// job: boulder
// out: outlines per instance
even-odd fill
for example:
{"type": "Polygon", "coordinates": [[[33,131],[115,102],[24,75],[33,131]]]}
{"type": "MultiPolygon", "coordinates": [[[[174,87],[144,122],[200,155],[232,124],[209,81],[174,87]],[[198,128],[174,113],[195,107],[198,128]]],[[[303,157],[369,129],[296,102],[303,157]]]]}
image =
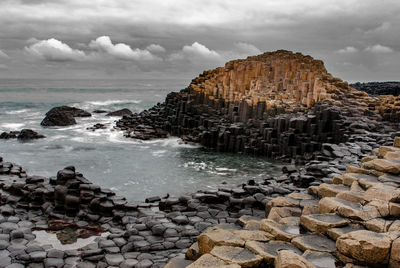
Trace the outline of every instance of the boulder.
{"type": "Polygon", "coordinates": [[[55,107],[50,110],[46,113],[46,116],[41,123],[42,126],[65,126],[72,125],[76,124],[74,117],[89,117],[92,115],[91,114],[81,109],[73,107],[65,106],[61,106],[59,107],[55,107]]]}
{"type": "Polygon", "coordinates": [[[25,140],[38,139],[45,138],[45,136],[38,133],[30,129],[22,129],[19,133],[17,137],[17,139],[21,140],[25,140]]]}
{"type": "Polygon", "coordinates": [[[123,109],[122,109],[115,111],[107,113],[106,116],[120,116],[133,115],[133,114],[129,109],[125,108],[123,109]]]}

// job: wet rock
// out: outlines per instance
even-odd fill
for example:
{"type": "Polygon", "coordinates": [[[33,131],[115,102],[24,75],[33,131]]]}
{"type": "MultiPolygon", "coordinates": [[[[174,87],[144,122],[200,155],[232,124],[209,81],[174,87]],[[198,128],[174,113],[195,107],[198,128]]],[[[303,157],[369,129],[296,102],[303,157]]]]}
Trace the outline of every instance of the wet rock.
{"type": "Polygon", "coordinates": [[[22,129],[19,133],[17,137],[17,139],[22,140],[27,140],[38,139],[45,138],[45,136],[38,133],[30,129],[22,129]]]}
{"type": "Polygon", "coordinates": [[[107,113],[106,116],[120,116],[131,115],[133,114],[129,109],[125,108],[123,109],[122,109],[115,111],[107,113]]]}
{"type": "Polygon", "coordinates": [[[261,256],[255,254],[251,251],[247,249],[239,247],[227,246],[217,246],[212,249],[212,250],[210,254],[219,258],[226,262],[240,265],[242,267],[258,267],[261,263],[263,259],[261,256]]]}
{"type": "Polygon", "coordinates": [[[92,115],[91,114],[81,109],[73,107],[65,106],[61,106],[59,107],[55,107],[46,113],[46,116],[41,123],[42,126],[65,126],[72,125],[76,124],[74,117],[89,117],[92,115]]]}

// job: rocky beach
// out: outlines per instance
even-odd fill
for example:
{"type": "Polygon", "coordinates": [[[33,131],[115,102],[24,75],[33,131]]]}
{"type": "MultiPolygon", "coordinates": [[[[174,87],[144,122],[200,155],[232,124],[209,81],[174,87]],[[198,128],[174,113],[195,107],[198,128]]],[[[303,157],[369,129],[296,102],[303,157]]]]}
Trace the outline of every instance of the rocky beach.
{"type": "Polygon", "coordinates": [[[399,219],[400,149],[400,103],[398,97],[391,95],[372,96],[357,90],[327,72],[322,61],[290,51],[279,50],[225,63],[224,67],[204,72],[181,91],[169,93],[164,101],[137,113],[122,107],[113,111],[98,109],[89,112],[78,107],[64,106],[53,107],[44,115],[39,128],[5,132],[0,135],[4,142],[48,140],[51,128],[74,126],[88,133],[96,133],[110,129],[123,135],[125,140],[153,141],[179,137],[185,146],[202,146],[191,149],[228,157],[227,153],[236,154],[243,159],[247,157],[273,159],[280,163],[279,170],[254,177],[240,177],[234,182],[228,177],[216,183],[177,195],[169,194],[150,195],[142,200],[128,197],[94,183],[73,165],[67,166],[50,176],[33,175],[17,163],[0,158],[1,215],[0,267],[274,267],[400,267],[399,251],[400,239],[399,219]],[[81,120],[93,120],[83,127],[81,120]]]}

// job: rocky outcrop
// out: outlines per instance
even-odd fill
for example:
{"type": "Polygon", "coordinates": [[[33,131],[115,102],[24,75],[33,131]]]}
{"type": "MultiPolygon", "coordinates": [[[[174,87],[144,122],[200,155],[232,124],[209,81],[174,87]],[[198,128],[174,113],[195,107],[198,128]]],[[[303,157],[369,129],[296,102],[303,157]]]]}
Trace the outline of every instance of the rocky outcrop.
{"type": "Polygon", "coordinates": [[[388,122],[398,122],[400,118],[400,102],[394,96],[372,97],[365,93],[351,88],[347,83],[335,78],[326,71],[322,62],[301,54],[282,50],[226,63],[225,67],[205,72],[191,82],[189,87],[177,93],[169,93],[165,102],[141,113],[125,117],[118,121],[116,127],[124,131],[126,138],[141,138],[144,129],[146,139],[165,137],[159,133],[165,131],[172,135],[180,136],[186,141],[199,143],[206,147],[222,152],[241,152],[275,158],[281,157],[294,158],[309,157],[315,152],[321,152],[323,143],[338,143],[347,141],[351,134],[366,131],[381,132],[393,132],[397,127],[388,122]],[[383,120],[389,121],[383,124],[383,120]]]}
{"type": "Polygon", "coordinates": [[[61,106],[59,107],[55,107],[50,110],[46,113],[46,117],[42,120],[41,125],[44,126],[65,126],[72,125],[76,124],[74,117],[89,117],[92,115],[91,114],[81,109],[73,107],[65,106],[61,106]]]}
{"type": "Polygon", "coordinates": [[[120,116],[131,115],[133,114],[129,109],[125,108],[123,109],[122,109],[115,111],[107,113],[106,116],[120,116]]]}
{"type": "MultiPolygon", "coordinates": [[[[277,197],[269,201],[266,206],[266,219],[259,220],[243,217],[238,220],[243,229],[218,227],[201,234],[198,239],[199,255],[207,253],[222,261],[232,264],[241,264],[236,256],[217,254],[215,249],[226,247],[235,248],[236,252],[246,249],[256,255],[246,259],[256,260],[257,256],[264,258],[262,263],[247,262],[245,267],[259,267],[263,265],[270,267],[361,267],[357,265],[372,267],[399,267],[400,223],[399,219],[400,189],[400,174],[396,168],[400,168],[400,155],[399,138],[395,138],[394,146],[382,146],[378,149],[374,149],[371,156],[363,158],[360,167],[348,166],[344,174],[333,178],[332,182],[309,187],[307,192],[292,193],[284,197],[277,197]],[[256,241],[251,237],[236,236],[240,230],[257,230],[269,238],[263,241],[256,241]]],[[[192,265],[196,267],[198,255],[192,253],[185,256],[194,261],[192,265]]]]}
{"type": "Polygon", "coordinates": [[[364,91],[365,92],[372,96],[387,95],[399,96],[400,94],[400,82],[396,82],[392,81],[394,82],[372,82],[362,83],[358,82],[356,83],[350,84],[350,86],[358,90],[364,91]]]}
{"type": "Polygon", "coordinates": [[[38,133],[30,129],[23,129],[20,131],[18,131],[4,132],[0,134],[0,139],[11,139],[16,138],[19,140],[23,141],[37,139],[45,138],[45,136],[38,133]]]}

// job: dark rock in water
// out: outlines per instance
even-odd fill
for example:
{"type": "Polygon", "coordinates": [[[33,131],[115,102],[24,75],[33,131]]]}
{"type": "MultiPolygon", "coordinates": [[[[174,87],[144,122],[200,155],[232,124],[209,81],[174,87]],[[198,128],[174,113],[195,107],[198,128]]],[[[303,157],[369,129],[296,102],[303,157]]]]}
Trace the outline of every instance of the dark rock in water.
{"type": "Polygon", "coordinates": [[[25,140],[38,139],[45,138],[45,136],[38,133],[30,129],[22,129],[17,137],[17,139],[21,140],[25,140]]]}
{"type": "Polygon", "coordinates": [[[91,127],[88,127],[87,130],[91,130],[94,131],[100,129],[106,129],[107,127],[106,125],[99,123],[96,124],[91,127]]]}
{"type": "Polygon", "coordinates": [[[61,106],[59,107],[55,107],[46,113],[46,116],[41,123],[42,126],[65,126],[72,125],[76,124],[74,117],[89,117],[92,115],[91,114],[81,109],[73,107],[65,106],[61,106]]]}
{"type": "Polygon", "coordinates": [[[18,131],[4,132],[0,134],[0,139],[9,139],[16,138],[20,140],[29,140],[36,139],[45,138],[45,136],[38,133],[30,129],[24,129],[20,131],[18,131]]]}
{"type": "Polygon", "coordinates": [[[98,109],[91,111],[94,113],[106,113],[109,111],[98,109]]]}
{"type": "Polygon", "coordinates": [[[107,113],[106,116],[118,116],[131,115],[133,114],[129,109],[126,108],[112,112],[107,113]]]}
{"type": "Polygon", "coordinates": [[[0,139],[8,139],[17,138],[17,136],[19,132],[20,131],[12,131],[10,132],[4,132],[0,134],[0,139]]]}

